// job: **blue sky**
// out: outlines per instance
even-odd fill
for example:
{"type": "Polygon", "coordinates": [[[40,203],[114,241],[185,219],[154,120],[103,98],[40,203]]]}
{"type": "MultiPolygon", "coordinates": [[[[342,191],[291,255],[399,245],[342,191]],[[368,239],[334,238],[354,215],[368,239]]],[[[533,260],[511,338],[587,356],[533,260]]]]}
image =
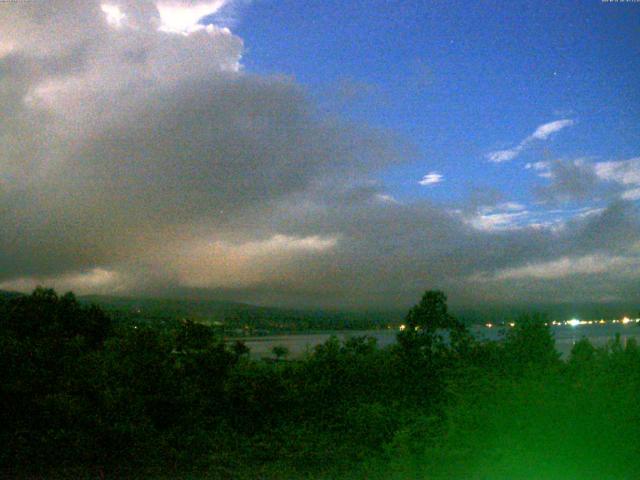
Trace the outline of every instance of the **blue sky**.
{"type": "Polygon", "coordinates": [[[245,41],[244,66],[250,72],[290,75],[320,98],[347,92],[346,98],[326,99],[326,105],[357,121],[393,129],[418,146],[417,156],[406,165],[385,171],[381,177],[394,196],[400,199],[426,197],[440,201],[459,201],[469,193],[469,187],[499,189],[508,200],[532,202],[531,188],[541,180],[531,171],[524,170],[525,163],[558,158],[604,160],[627,159],[638,154],[640,142],[640,13],[636,5],[607,4],[599,2],[449,2],[383,1],[351,2],[321,1],[306,2],[262,0],[245,7],[234,30],[245,41]],[[509,164],[487,164],[485,153],[515,145],[544,123],[566,118],[574,120],[575,125],[533,145],[509,164]],[[417,182],[431,170],[443,174],[443,183],[425,188],[417,182]]]}
{"type": "Polygon", "coordinates": [[[501,303],[640,302],[640,2],[483,2],[198,0],[61,0],[54,2],[0,2],[0,246],[0,289],[28,290],[38,284],[88,293],[209,296],[265,304],[330,307],[409,306],[429,287],[445,290],[456,304],[501,303]]]}

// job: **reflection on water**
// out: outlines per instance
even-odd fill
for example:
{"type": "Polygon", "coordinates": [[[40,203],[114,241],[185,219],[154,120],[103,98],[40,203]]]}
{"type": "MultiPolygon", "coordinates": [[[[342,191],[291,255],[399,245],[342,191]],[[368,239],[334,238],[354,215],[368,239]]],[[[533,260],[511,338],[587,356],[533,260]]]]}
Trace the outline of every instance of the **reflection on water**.
{"type": "MultiPolygon", "coordinates": [[[[376,338],[379,346],[384,347],[395,343],[397,330],[370,330],[368,331],[340,331],[320,333],[277,335],[257,337],[250,337],[242,339],[250,349],[252,356],[259,357],[270,356],[273,346],[283,346],[288,349],[290,357],[300,356],[317,345],[326,342],[332,334],[336,336],[342,341],[350,337],[366,335],[376,338]]],[[[563,357],[567,357],[575,343],[584,337],[589,339],[594,346],[602,346],[608,341],[613,340],[616,334],[620,334],[622,344],[625,345],[629,338],[640,338],[640,327],[635,324],[608,324],[604,325],[594,324],[590,325],[566,326],[553,326],[552,331],[556,340],[556,347],[563,357]]],[[[490,328],[483,326],[473,326],[470,331],[477,339],[498,340],[502,338],[503,329],[494,327],[490,328]]]]}

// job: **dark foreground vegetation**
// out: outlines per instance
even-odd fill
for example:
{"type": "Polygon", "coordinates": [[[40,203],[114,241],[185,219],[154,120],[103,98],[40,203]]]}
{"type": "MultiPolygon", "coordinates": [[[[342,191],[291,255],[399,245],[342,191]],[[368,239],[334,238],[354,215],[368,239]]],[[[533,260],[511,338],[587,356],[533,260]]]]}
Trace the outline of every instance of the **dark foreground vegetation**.
{"type": "Polygon", "coordinates": [[[372,338],[353,338],[342,344],[333,338],[305,357],[294,361],[250,359],[241,343],[226,345],[206,326],[188,322],[161,329],[113,321],[98,308],[80,305],[71,293],[60,297],[50,290],[38,289],[32,294],[0,301],[0,470],[5,477],[51,478],[376,479],[563,479],[640,479],[640,349],[632,340],[623,346],[618,339],[597,350],[585,340],[577,343],[568,361],[560,361],[549,330],[538,317],[523,318],[499,343],[473,341],[463,326],[447,313],[445,296],[438,292],[428,292],[406,317],[407,328],[392,348],[379,349],[372,338]]]}

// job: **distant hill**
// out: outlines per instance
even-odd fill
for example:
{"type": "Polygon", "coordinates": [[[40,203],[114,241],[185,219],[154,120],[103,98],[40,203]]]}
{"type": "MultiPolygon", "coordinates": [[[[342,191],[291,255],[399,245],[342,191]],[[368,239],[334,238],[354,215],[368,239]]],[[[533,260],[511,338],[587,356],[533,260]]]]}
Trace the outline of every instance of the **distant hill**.
{"type": "Polygon", "coordinates": [[[78,297],[81,302],[95,304],[116,316],[144,320],[151,320],[188,319],[207,324],[221,324],[231,329],[241,329],[275,331],[336,330],[348,329],[359,330],[382,328],[399,323],[404,313],[374,312],[362,312],[292,309],[259,306],[238,302],[211,300],[124,297],[89,295],[78,297]]]}
{"type": "MultiPolygon", "coordinates": [[[[164,298],[87,295],[78,297],[82,303],[98,305],[117,319],[132,319],[144,321],[188,319],[233,330],[281,332],[332,330],[364,330],[381,328],[402,323],[408,309],[400,309],[385,311],[354,311],[272,307],[258,306],[240,302],[222,300],[178,298],[164,298]]],[[[521,315],[536,312],[548,315],[550,320],[567,320],[571,318],[588,319],[634,317],[640,316],[640,305],[633,303],[612,303],[529,305],[502,305],[450,306],[451,313],[466,324],[493,322],[494,323],[514,321],[521,315]]],[[[0,301],[17,297],[24,294],[17,292],[0,290],[0,301]]]]}
{"type": "Polygon", "coordinates": [[[263,308],[241,303],[212,300],[202,300],[124,297],[92,295],[78,297],[81,302],[95,304],[108,311],[122,311],[138,314],[142,313],[147,316],[170,317],[187,317],[200,320],[221,321],[228,315],[235,312],[248,311],[259,311],[263,308]]]}

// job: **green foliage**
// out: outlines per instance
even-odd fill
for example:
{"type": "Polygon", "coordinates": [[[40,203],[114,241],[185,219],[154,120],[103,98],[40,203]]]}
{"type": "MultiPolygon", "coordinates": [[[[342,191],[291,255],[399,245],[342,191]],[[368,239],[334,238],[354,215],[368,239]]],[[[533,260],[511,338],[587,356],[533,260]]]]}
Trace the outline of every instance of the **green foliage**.
{"type": "Polygon", "coordinates": [[[455,347],[468,341],[468,333],[464,325],[448,313],[447,298],[443,292],[430,290],[424,293],[419,303],[410,309],[405,319],[405,329],[399,333],[398,338],[399,344],[407,351],[419,351],[429,356],[435,349],[443,350],[446,340],[455,347]]]}
{"type": "Polygon", "coordinates": [[[99,345],[109,334],[111,327],[110,319],[99,309],[95,307],[82,307],[71,292],[59,297],[53,290],[37,287],[30,297],[19,296],[8,302],[4,309],[3,316],[3,331],[12,333],[17,339],[54,339],[58,341],[65,341],[77,336],[81,337],[92,347],[99,345]]]}
{"type": "Polygon", "coordinates": [[[528,370],[546,371],[559,365],[560,354],[556,350],[553,335],[545,318],[536,314],[520,317],[514,328],[508,329],[505,337],[504,346],[508,365],[514,373],[522,373],[528,370]]]}
{"type": "Polygon", "coordinates": [[[640,420],[634,400],[639,393],[637,376],[640,365],[637,355],[634,367],[623,354],[618,357],[602,350],[599,354],[605,368],[624,366],[625,378],[614,378],[603,368],[584,375],[580,371],[570,375],[557,370],[542,375],[528,373],[516,379],[511,378],[493,379],[483,385],[475,382],[458,401],[448,407],[446,413],[447,425],[445,431],[426,431],[417,443],[424,448],[417,453],[403,455],[392,462],[393,478],[407,478],[403,474],[407,467],[418,473],[411,478],[440,479],[450,478],[479,479],[489,478],[497,480],[543,478],[618,479],[637,478],[640,473],[638,427],[640,420]]]}
{"type": "MultiPolygon", "coordinates": [[[[625,479],[640,478],[640,414],[636,404],[640,394],[640,349],[635,341],[618,338],[597,349],[584,339],[577,343],[566,363],[560,360],[544,318],[534,316],[521,319],[502,342],[475,342],[448,313],[444,293],[428,291],[407,316],[407,334],[399,336],[399,345],[381,350],[372,337],[352,337],[341,343],[335,336],[303,357],[279,361],[251,359],[243,342],[227,346],[211,327],[194,322],[114,323],[98,308],[80,305],[71,293],[60,297],[51,290],[38,289],[31,295],[0,301],[0,477],[117,478],[357,479],[528,479],[536,478],[625,479]]],[[[275,347],[273,353],[279,359],[286,357],[287,349],[275,347]]]]}
{"type": "Polygon", "coordinates": [[[278,345],[273,347],[272,352],[276,358],[276,360],[279,360],[285,357],[289,354],[289,349],[284,346],[278,345]]]}
{"type": "Polygon", "coordinates": [[[176,349],[181,352],[196,350],[202,350],[208,348],[214,341],[214,333],[212,328],[204,324],[196,323],[191,320],[187,320],[180,323],[180,326],[175,333],[176,338],[175,341],[176,349]]]}
{"type": "Polygon", "coordinates": [[[242,356],[247,355],[250,353],[250,348],[246,346],[244,342],[240,340],[236,340],[233,345],[232,349],[234,353],[238,358],[242,356]]]}

